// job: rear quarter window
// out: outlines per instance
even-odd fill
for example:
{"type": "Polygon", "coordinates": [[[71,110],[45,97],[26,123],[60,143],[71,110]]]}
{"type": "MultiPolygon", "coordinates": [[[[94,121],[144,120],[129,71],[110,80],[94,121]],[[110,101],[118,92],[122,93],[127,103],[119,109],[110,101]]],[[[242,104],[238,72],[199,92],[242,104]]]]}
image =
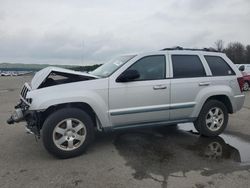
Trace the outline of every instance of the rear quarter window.
{"type": "Polygon", "coordinates": [[[235,75],[235,73],[225,60],[223,58],[219,56],[208,56],[206,55],[204,56],[209,66],[213,76],[226,76],[235,75]]]}

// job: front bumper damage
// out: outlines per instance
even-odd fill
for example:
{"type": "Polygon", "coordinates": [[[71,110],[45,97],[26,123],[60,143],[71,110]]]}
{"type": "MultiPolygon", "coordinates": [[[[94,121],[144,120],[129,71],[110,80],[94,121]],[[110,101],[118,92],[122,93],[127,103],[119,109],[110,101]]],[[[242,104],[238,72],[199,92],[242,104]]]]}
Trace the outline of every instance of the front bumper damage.
{"type": "Polygon", "coordinates": [[[31,90],[30,89],[27,83],[26,83],[23,88],[20,95],[20,102],[15,106],[15,110],[7,121],[8,124],[12,124],[22,122],[26,122],[26,129],[28,133],[31,133],[36,135],[40,137],[41,121],[40,119],[41,115],[39,112],[29,110],[30,103],[31,101],[26,99],[27,92],[31,90]]]}
{"type": "Polygon", "coordinates": [[[23,114],[22,110],[19,108],[17,109],[13,112],[11,116],[7,121],[8,124],[14,124],[15,122],[19,122],[23,120],[24,117],[23,114]]]}
{"type": "Polygon", "coordinates": [[[21,122],[25,122],[28,123],[24,126],[26,126],[27,133],[30,133],[35,135],[39,137],[40,137],[41,121],[41,114],[37,112],[33,111],[25,110],[22,106],[21,108],[19,103],[16,107],[15,105],[15,110],[7,121],[8,124],[12,124],[21,122]]]}

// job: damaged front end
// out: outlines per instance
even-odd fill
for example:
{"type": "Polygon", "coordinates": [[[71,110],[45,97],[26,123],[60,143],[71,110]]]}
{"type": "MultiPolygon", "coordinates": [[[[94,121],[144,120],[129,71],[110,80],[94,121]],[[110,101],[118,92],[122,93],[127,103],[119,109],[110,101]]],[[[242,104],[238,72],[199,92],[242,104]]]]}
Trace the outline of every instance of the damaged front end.
{"type": "Polygon", "coordinates": [[[17,123],[24,121],[28,122],[27,123],[26,128],[28,133],[30,133],[40,136],[40,126],[41,128],[40,121],[40,116],[38,112],[28,110],[31,104],[32,101],[33,100],[26,97],[28,92],[31,91],[31,88],[28,83],[25,83],[21,91],[20,96],[20,100],[16,106],[15,105],[15,110],[7,121],[8,124],[12,124],[17,123]]]}
{"type": "MultiPolygon", "coordinates": [[[[40,131],[42,127],[43,120],[46,118],[43,112],[46,109],[38,109],[34,106],[32,102],[32,98],[27,97],[31,93],[37,90],[59,85],[65,84],[69,84],[75,82],[91,80],[99,78],[89,74],[56,67],[47,67],[37,72],[31,81],[30,85],[27,83],[25,83],[21,91],[20,95],[20,99],[19,103],[15,107],[15,111],[7,121],[8,124],[12,124],[25,121],[27,124],[26,126],[27,132],[40,136],[40,131]]],[[[39,96],[35,96],[34,100],[39,98],[39,96]]]]}

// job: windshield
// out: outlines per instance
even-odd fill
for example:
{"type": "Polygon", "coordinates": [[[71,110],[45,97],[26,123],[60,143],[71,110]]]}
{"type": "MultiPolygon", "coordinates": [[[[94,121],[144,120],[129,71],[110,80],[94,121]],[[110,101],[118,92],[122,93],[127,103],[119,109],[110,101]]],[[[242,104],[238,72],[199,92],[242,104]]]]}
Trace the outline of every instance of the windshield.
{"type": "Polygon", "coordinates": [[[104,78],[109,76],[117,70],[123,65],[134,57],[136,56],[134,55],[127,55],[125,56],[120,56],[116,58],[115,58],[99,67],[97,69],[92,72],[91,73],[91,74],[99,77],[104,78]]]}

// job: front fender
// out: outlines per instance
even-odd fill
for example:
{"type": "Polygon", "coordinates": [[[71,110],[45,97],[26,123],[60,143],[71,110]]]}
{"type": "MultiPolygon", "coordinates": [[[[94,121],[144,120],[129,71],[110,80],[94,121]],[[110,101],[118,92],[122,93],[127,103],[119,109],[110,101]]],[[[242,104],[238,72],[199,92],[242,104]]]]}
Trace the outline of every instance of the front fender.
{"type": "Polygon", "coordinates": [[[95,112],[101,123],[103,127],[109,126],[111,125],[109,121],[108,110],[108,91],[107,87],[105,87],[98,89],[82,89],[78,87],[71,88],[69,84],[68,86],[64,87],[60,86],[60,87],[56,86],[54,87],[41,89],[32,91],[27,94],[27,98],[31,98],[32,102],[29,108],[29,110],[38,111],[43,111],[49,108],[49,107],[61,104],[70,103],[80,102],[88,104],[95,112]]]}

